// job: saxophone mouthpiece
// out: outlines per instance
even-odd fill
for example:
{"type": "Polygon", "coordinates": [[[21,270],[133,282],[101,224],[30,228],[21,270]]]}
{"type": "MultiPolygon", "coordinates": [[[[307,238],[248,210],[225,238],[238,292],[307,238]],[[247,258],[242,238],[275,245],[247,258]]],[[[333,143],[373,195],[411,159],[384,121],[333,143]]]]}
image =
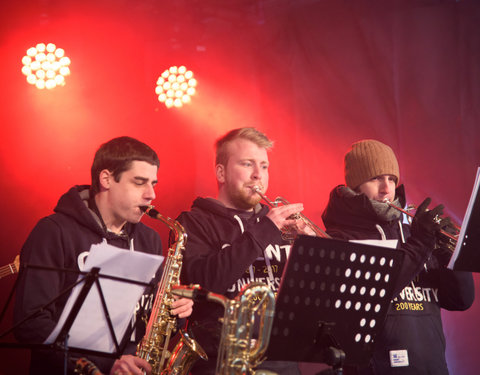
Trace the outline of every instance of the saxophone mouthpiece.
{"type": "Polygon", "coordinates": [[[144,212],[147,215],[155,219],[158,219],[160,215],[161,216],[159,212],[155,209],[153,205],[148,205],[144,206],[139,206],[140,210],[144,212]]]}
{"type": "Polygon", "coordinates": [[[155,207],[152,205],[147,205],[145,206],[139,206],[140,210],[145,213],[149,213],[147,212],[155,207]]]}

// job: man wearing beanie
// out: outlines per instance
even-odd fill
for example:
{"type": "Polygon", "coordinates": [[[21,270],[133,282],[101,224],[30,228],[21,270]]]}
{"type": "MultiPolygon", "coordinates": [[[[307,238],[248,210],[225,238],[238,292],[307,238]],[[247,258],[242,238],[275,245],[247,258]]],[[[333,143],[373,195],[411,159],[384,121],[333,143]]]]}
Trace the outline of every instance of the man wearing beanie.
{"type": "Polygon", "coordinates": [[[450,270],[446,268],[451,253],[442,247],[438,237],[438,231],[450,225],[449,219],[442,219],[439,224],[434,220],[435,216],[443,214],[443,204],[427,211],[430,199],[426,199],[418,208],[411,225],[403,223],[401,211],[388,206],[386,199],[398,207],[404,207],[406,202],[403,184],[399,185],[400,177],[399,166],[392,148],[378,141],[368,139],[355,142],[345,156],[345,184],[334,187],[322,217],[328,234],[335,238],[350,240],[382,240],[396,243],[396,251],[404,252],[404,259],[395,288],[395,293],[382,329],[375,339],[376,343],[373,355],[368,366],[345,368],[344,374],[407,375],[431,374],[449,375],[445,354],[445,339],[442,326],[440,308],[451,310],[467,310],[473,302],[474,296],[473,279],[471,273],[450,270]]]}

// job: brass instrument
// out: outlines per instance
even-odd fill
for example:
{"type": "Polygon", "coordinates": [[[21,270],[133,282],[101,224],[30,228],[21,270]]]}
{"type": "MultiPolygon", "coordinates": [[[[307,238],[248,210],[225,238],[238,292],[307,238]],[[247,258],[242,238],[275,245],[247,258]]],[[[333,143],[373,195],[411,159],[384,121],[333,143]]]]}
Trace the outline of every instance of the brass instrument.
{"type": "Polygon", "coordinates": [[[103,374],[98,368],[95,364],[88,359],[84,357],[80,357],[82,358],[77,359],[75,363],[75,365],[74,374],[79,375],[103,375],[103,374]]]}
{"type": "MultiPolygon", "coordinates": [[[[298,219],[302,220],[315,234],[315,236],[325,238],[330,238],[332,237],[319,227],[313,222],[301,213],[295,213],[288,218],[294,220],[298,219]]],[[[290,204],[287,200],[282,197],[277,197],[274,201],[270,201],[261,191],[261,188],[258,186],[253,186],[253,191],[260,195],[264,202],[272,208],[280,206],[278,204],[288,205],[290,204]]],[[[296,236],[296,233],[289,232],[282,232],[282,237],[286,240],[294,240],[296,236]]]]}
{"type": "Polygon", "coordinates": [[[255,374],[254,368],[262,362],[269,343],[275,308],[275,297],[273,292],[266,284],[258,282],[251,282],[243,288],[239,294],[232,300],[222,295],[202,290],[199,286],[193,286],[187,287],[183,286],[175,287],[172,293],[197,300],[204,299],[221,304],[225,308],[222,327],[221,337],[215,375],[238,375],[255,374]],[[254,338],[254,324],[257,317],[260,317],[258,337],[254,338]]]}
{"type": "MultiPolygon", "coordinates": [[[[452,225],[448,227],[453,232],[451,233],[441,228],[438,232],[439,232],[440,239],[447,249],[453,253],[455,249],[458,239],[461,227],[451,221],[452,225]]],[[[410,212],[412,209],[416,209],[416,205],[410,205],[405,209],[395,205],[386,198],[382,201],[391,207],[403,213],[408,216],[410,223],[415,215],[410,212]]],[[[438,215],[433,219],[438,225],[442,219],[438,215]]]]}
{"type": "Polygon", "coordinates": [[[151,217],[159,220],[166,224],[175,235],[174,244],[168,251],[164,268],[150,317],[147,326],[145,335],[137,348],[137,356],[146,360],[152,365],[152,375],[179,374],[187,374],[193,364],[198,358],[207,359],[205,352],[198,344],[183,331],[179,332],[180,337],[173,350],[169,352],[169,346],[172,333],[176,328],[176,319],[171,313],[171,306],[174,300],[171,290],[173,286],[180,284],[180,274],[187,235],[182,225],[175,220],[163,216],[151,206],[143,206],[141,210],[151,217]]]}

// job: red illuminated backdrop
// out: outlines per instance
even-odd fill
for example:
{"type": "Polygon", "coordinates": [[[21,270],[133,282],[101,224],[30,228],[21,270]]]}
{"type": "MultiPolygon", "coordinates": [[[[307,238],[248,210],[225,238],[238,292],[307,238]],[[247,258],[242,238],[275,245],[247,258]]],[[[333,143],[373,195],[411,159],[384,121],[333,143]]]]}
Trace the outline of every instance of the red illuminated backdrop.
{"type": "MultiPolygon", "coordinates": [[[[110,0],[82,1],[39,0],[1,3],[0,7],[1,89],[0,193],[3,198],[1,266],[13,260],[36,221],[51,212],[59,196],[73,185],[89,183],[89,168],[97,146],[116,136],[129,135],[144,141],[157,150],[161,160],[156,205],[160,212],[173,217],[189,207],[195,196],[215,196],[213,145],[216,138],[234,127],[256,126],[276,141],[271,160],[269,197],[281,195],[292,201],[304,202],[306,215],[321,226],[321,215],[331,189],[343,181],[343,155],[353,141],[371,137],[390,144],[397,153],[409,201],[419,203],[427,196],[446,205],[448,214],[461,223],[477,169],[480,164],[480,6],[475,1],[433,0],[382,1],[294,0],[172,1],[110,0]],[[21,59],[28,48],[39,42],[52,42],[64,49],[72,62],[65,86],[48,91],[29,86],[21,72],[21,59]],[[191,103],[180,109],[168,109],[158,101],[154,91],[158,76],[171,65],[184,65],[193,70],[198,81],[197,92],[191,103]]],[[[480,330],[476,322],[480,306],[477,300],[468,312],[444,313],[450,371],[456,375],[476,375],[480,330]]],[[[0,373],[23,373],[11,358],[26,355],[0,350],[0,373]]],[[[1,303],[6,299],[14,278],[2,279],[1,303]]],[[[160,224],[144,219],[159,231],[166,243],[166,231],[160,224]]]]}

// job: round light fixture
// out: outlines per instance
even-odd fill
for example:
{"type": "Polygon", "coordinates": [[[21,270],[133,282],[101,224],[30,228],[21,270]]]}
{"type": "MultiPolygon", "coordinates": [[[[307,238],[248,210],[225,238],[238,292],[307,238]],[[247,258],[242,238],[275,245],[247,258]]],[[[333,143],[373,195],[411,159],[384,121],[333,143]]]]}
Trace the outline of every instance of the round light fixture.
{"type": "Polygon", "coordinates": [[[34,85],[39,89],[52,89],[58,86],[65,86],[65,77],[70,74],[70,59],[65,54],[64,50],[61,48],[57,48],[55,44],[51,43],[40,43],[33,47],[29,48],[22,60],[23,65],[22,72],[26,77],[27,83],[34,85]]]}
{"type": "Polygon", "coordinates": [[[167,108],[176,107],[182,107],[184,103],[188,103],[191,101],[191,97],[195,94],[197,82],[193,76],[193,72],[189,70],[184,66],[176,67],[178,66],[173,66],[165,70],[157,80],[155,92],[157,95],[160,102],[164,103],[167,108]]]}

